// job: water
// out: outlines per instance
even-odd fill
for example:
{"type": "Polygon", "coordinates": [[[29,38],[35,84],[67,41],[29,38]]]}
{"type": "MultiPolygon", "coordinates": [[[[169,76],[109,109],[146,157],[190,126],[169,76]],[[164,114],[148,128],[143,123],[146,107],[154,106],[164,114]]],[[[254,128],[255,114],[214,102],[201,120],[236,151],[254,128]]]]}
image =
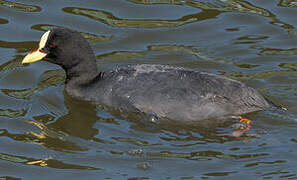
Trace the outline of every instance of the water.
{"type": "Polygon", "coordinates": [[[177,0],[135,0],[37,1],[12,1],[0,0],[0,88],[0,179],[127,179],[131,180],[146,179],[297,179],[297,130],[297,65],[296,61],[297,29],[297,4],[295,0],[264,1],[248,0],[211,1],[177,0]],[[101,106],[97,107],[90,103],[76,100],[64,92],[64,74],[59,67],[45,62],[22,65],[21,61],[25,54],[35,48],[43,32],[54,27],[65,27],[81,32],[91,44],[97,57],[98,65],[101,69],[112,69],[124,64],[167,64],[215,73],[239,80],[257,89],[269,99],[288,110],[255,112],[247,115],[253,122],[252,129],[240,137],[232,137],[232,123],[200,125],[162,124],[146,122],[147,115],[120,111],[114,108],[101,106]]]}

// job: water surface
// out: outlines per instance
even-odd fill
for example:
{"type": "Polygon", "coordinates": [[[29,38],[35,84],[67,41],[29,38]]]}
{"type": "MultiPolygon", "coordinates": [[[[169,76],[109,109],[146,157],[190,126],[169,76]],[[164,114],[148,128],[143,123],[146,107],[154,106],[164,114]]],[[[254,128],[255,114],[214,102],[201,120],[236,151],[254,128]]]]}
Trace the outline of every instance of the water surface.
{"type": "Polygon", "coordinates": [[[297,0],[258,1],[228,0],[132,0],[40,1],[16,1],[0,0],[0,137],[0,179],[127,179],[131,180],[142,179],[297,179],[297,131],[297,29],[297,0]],[[122,111],[110,107],[98,106],[69,97],[64,91],[64,72],[57,66],[44,62],[22,65],[21,61],[25,54],[36,47],[43,32],[56,27],[66,27],[82,33],[89,41],[96,54],[98,65],[101,69],[113,69],[124,64],[166,64],[210,72],[239,80],[257,89],[270,100],[288,110],[255,112],[247,115],[253,122],[253,128],[241,137],[232,137],[232,122],[203,125],[161,124],[148,122],[146,115],[122,111]]]}

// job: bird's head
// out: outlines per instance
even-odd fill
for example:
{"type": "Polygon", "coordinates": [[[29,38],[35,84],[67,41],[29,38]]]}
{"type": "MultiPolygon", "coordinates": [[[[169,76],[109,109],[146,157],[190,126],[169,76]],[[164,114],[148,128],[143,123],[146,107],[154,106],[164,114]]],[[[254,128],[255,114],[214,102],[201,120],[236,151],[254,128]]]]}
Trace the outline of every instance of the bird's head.
{"type": "Polygon", "coordinates": [[[25,56],[22,63],[30,63],[41,60],[49,61],[49,62],[60,65],[65,69],[69,69],[81,63],[86,64],[91,61],[94,61],[95,56],[89,44],[84,37],[77,32],[68,29],[60,28],[55,28],[57,29],[50,30],[44,33],[41,38],[38,47],[34,50],[25,56]]]}

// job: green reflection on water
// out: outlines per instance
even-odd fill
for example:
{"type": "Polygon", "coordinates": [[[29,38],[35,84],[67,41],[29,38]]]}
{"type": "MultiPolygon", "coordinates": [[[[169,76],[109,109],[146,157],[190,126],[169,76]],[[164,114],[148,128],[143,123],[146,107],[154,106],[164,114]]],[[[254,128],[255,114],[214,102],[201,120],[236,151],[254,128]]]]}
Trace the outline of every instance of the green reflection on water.
{"type": "Polygon", "coordinates": [[[34,86],[32,88],[22,89],[21,90],[15,89],[1,89],[2,92],[7,95],[14,98],[19,99],[28,99],[33,95],[35,91],[45,89],[51,86],[57,86],[63,84],[65,80],[65,74],[63,70],[47,70],[49,71],[45,71],[41,76],[38,83],[34,86]]]}
{"type": "Polygon", "coordinates": [[[214,151],[198,151],[187,153],[180,153],[168,151],[160,151],[162,152],[155,153],[151,153],[149,152],[145,154],[146,156],[153,157],[165,157],[178,158],[182,158],[190,160],[196,160],[194,161],[201,160],[210,160],[211,157],[213,157],[226,160],[233,160],[251,158],[260,157],[270,155],[267,153],[249,154],[234,155],[236,154],[223,154],[222,152],[214,151]]]}
{"type": "Polygon", "coordinates": [[[150,51],[159,51],[168,52],[172,52],[176,51],[185,53],[194,55],[198,55],[200,54],[199,50],[195,47],[191,46],[179,45],[151,45],[147,47],[147,50],[150,51]]]}
{"type": "MultiPolygon", "coordinates": [[[[114,39],[112,36],[102,36],[104,35],[99,36],[94,34],[82,32],[78,32],[83,36],[85,37],[83,38],[86,38],[89,43],[97,43],[101,42],[110,41],[114,39]]],[[[62,26],[58,26],[49,24],[37,24],[39,25],[35,25],[30,28],[36,30],[41,31],[46,31],[57,28],[63,28],[62,26]]]]}
{"type": "Polygon", "coordinates": [[[16,53],[24,53],[29,51],[27,50],[33,48],[31,47],[36,47],[38,43],[39,42],[31,41],[27,41],[17,42],[13,42],[1,41],[0,39],[0,48],[3,48],[16,49],[16,53]]]}
{"type": "MultiPolygon", "coordinates": [[[[270,23],[285,29],[289,32],[288,33],[296,35],[296,31],[294,26],[287,23],[281,21],[272,13],[268,10],[260,7],[258,7],[249,2],[242,0],[217,0],[211,3],[209,2],[199,1],[189,0],[185,1],[163,0],[127,0],[127,1],[138,4],[149,5],[167,4],[176,5],[185,5],[203,10],[203,11],[210,10],[216,11],[221,13],[224,12],[235,12],[248,13],[257,14],[271,19],[270,23]]],[[[277,5],[281,6],[292,7],[297,7],[297,3],[296,0],[280,0],[279,4],[277,5]]]]}
{"type": "Polygon", "coordinates": [[[140,146],[146,146],[150,145],[147,141],[143,141],[134,139],[132,138],[116,137],[112,137],[112,139],[113,139],[120,142],[124,142],[140,146]]]}
{"type": "Polygon", "coordinates": [[[290,69],[296,71],[297,71],[297,63],[282,63],[278,65],[280,66],[279,67],[290,69]]]}
{"type": "Polygon", "coordinates": [[[3,116],[11,118],[21,117],[25,115],[27,111],[23,109],[21,110],[5,109],[0,109],[0,116],[3,116]]]}
{"type": "Polygon", "coordinates": [[[175,27],[195,22],[200,21],[200,18],[196,17],[197,16],[191,15],[185,16],[179,19],[173,20],[149,20],[145,19],[133,20],[122,19],[114,16],[112,13],[100,10],[89,9],[74,7],[67,7],[62,9],[64,11],[71,14],[79,15],[88,17],[94,20],[97,20],[103,23],[111,26],[120,27],[141,28],[150,28],[171,27],[175,27]]]}
{"type": "Polygon", "coordinates": [[[5,177],[0,177],[0,180],[21,180],[21,178],[17,178],[9,176],[3,176],[5,177]]]}
{"type": "Polygon", "coordinates": [[[13,156],[6,154],[0,153],[0,159],[10,161],[12,162],[23,163],[28,161],[26,160],[25,159],[14,156],[13,156]]]}
{"type": "Polygon", "coordinates": [[[28,99],[33,95],[34,91],[33,89],[19,89],[21,90],[17,89],[16,90],[14,89],[1,89],[2,92],[8,96],[18,99],[28,99]]]}
{"type": "Polygon", "coordinates": [[[41,8],[37,6],[23,4],[9,1],[5,0],[0,0],[0,6],[1,6],[14,9],[21,11],[28,12],[40,12],[41,10],[41,8]]]}
{"type": "Polygon", "coordinates": [[[260,65],[246,64],[239,63],[235,63],[233,64],[240,68],[252,69],[253,68],[260,66],[260,65]]]}
{"type": "Polygon", "coordinates": [[[185,3],[185,1],[183,0],[127,0],[127,1],[137,4],[144,4],[148,5],[157,4],[168,4],[181,5],[185,3]]]}
{"type": "Polygon", "coordinates": [[[39,81],[37,84],[37,87],[34,88],[37,89],[41,90],[46,88],[50,86],[57,86],[63,84],[65,80],[65,74],[63,70],[61,69],[57,70],[50,70],[46,71],[40,76],[39,81]]]}
{"type": "Polygon", "coordinates": [[[262,164],[266,165],[264,164],[269,165],[270,165],[282,163],[286,163],[288,161],[282,160],[275,160],[277,161],[265,162],[258,162],[246,164],[245,167],[250,167],[257,166],[262,164]]]}
{"type": "Polygon", "coordinates": [[[279,6],[288,7],[297,7],[297,1],[295,0],[280,0],[278,4],[279,6]]]}
{"type": "Polygon", "coordinates": [[[45,167],[45,166],[47,167],[61,169],[72,169],[91,170],[98,170],[101,168],[96,168],[85,166],[78,165],[65,163],[61,161],[50,158],[40,159],[29,158],[22,156],[17,156],[8,154],[0,153],[0,159],[16,163],[21,163],[27,165],[31,165],[45,167]]]}
{"type": "MultiPolygon", "coordinates": [[[[34,49],[38,45],[38,41],[25,41],[15,42],[1,41],[0,39],[0,48],[4,48],[15,49],[16,51],[16,53],[26,53],[29,51],[34,49]]],[[[114,40],[114,37],[112,36],[97,35],[89,33],[82,32],[78,32],[80,33],[86,38],[89,43],[96,43],[110,41],[114,40]]],[[[31,27],[33,29],[40,31],[45,31],[59,27],[61,27],[62,26],[58,26],[46,24],[39,24],[31,27]]],[[[15,63],[17,64],[21,64],[21,61],[18,60],[18,62],[15,62],[7,63],[11,65],[15,63]]],[[[17,55],[15,56],[19,58],[17,59],[21,59],[24,57],[22,56],[17,55]]],[[[0,25],[1,23],[1,18],[0,20],[0,25]]]]}
{"type": "Polygon", "coordinates": [[[259,53],[257,54],[262,55],[297,55],[297,48],[285,49],[269,48],[261,48],[259,53]]]}
{"type": "Polygon", "coordinates": [[[151,45],[147,46],[147,49],[143,51],[116,51],[108,53],[98,55],[97,58],[101,64],[103,62],[106,60],[109,64],[113,62],[114,61],[119,61],[119,63],[121,63],[125,60],[137,59],[141,60],[141,58],[144,58],[148,53],[153,52],[165,52],[172,53],[176,52],[183,53],[191,55],[195,55],[204,60],[210,59],[206,57],[201,55],[203,53],[196,48],[192,46],[178,45],[169,45],[165,44],[167,45],[151,45]]]}
{"type": "Polygon", "coordinates": [[[0,18],[0,24],[5,24],[9,23],[9,21],[5,19],[0,18]]]}
{"type": "Polygon", "coordinates": [[[246,36],[242,36],[236,39],[237,41],[233,44],[254,44],[260,42],[260,41],[265,40],[269,38],[269,36],[265,36],[249,35],[244,35],[246,36]]]}
{"type": "Polygon", "coordinates": [[[244,12],[253,13],[266,16],[270,16],[271,13],[267,10],[253,5],[250,3],[246,1],[240,0],[217,0],[216,3],[212,3],[200,1],[186,0],[188,1],[166,0],[129,0],[127,1],[132,2],[138,4],[150,5],[155,4],[161,4],[182,5],[187,5],[192,7],[201,9],[206,10],[215,10],[223,12],[244,12]]]}
{"type": "Polygon", "coordinates": [[[296,71],[288,70],[282,70],[278,71],[270,71],[257,73],[251,74],[245,74],[242,72],[225,72],[221,71],[220,74],[226,76],[230,78],[236,79],[240,78],[241,79],[264,79],[269,78],[275,76],[287,75],[288,76],[292,75],[297,74],[297,72],[296,71]]]}
{"type": "Polygon", "coordinates": [[[86,151],[89,149],[82,147],[78,146],[77,144],[71,141],[65,139],[66,136],[62,134],[62,132],[57,129],[54,131],[47,127],[49,126],[52,127],[50,125],[46,125],[41,122],[30,120],[28,120],[27,123],[32,124],[37,128],[39,132],[35,132],[31,131],[24,134],[20,134],[10,133],[6,130],[4,129],[0,131],[1,132],[0,136],[3,136],[8,137],[16,141],[20,141],[25,143],[38,145],[46,147],[47,149],[51,149],[57,151],[65,152],[69,153],[73,153],[76,151],[86,151]]]}
{"type": "Polygon", "coordinates": [[[234,173],[237,173],[237,171],[233,171],[231,172],[215,172],[207,173],[203,174],[206,176],[227,176],[234,173]]]}
{"type": "MultiPolygon", "coordinates": [[[[16,55],[14,59],[5,63],[1,64],[0,67],[0,72],[3,73],[7,71],[10,71],[20,67],[23,67],[23,64],[22,66],[20,59],[23,57],[19,55],[16,55]]],[[[1,74],[0,76],[1,78],[1,74]]]]}

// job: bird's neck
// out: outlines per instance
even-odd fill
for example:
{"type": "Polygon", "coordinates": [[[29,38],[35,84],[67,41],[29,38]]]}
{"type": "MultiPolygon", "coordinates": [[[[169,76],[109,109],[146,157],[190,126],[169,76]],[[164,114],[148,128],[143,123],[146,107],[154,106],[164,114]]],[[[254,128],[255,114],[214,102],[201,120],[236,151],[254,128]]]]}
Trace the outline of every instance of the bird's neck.
{"type": "Polygon", "coordinates": [[[68,88],[77,89],[91,85],[93,82],[98,80],[98,77],[100,77],[100,71],[98,70],[96,62],[94,61],[95,62],[81,63],[76,65],[70,68],[62,68],[65,70],[66,74],[66,85],[68,88]]]}

